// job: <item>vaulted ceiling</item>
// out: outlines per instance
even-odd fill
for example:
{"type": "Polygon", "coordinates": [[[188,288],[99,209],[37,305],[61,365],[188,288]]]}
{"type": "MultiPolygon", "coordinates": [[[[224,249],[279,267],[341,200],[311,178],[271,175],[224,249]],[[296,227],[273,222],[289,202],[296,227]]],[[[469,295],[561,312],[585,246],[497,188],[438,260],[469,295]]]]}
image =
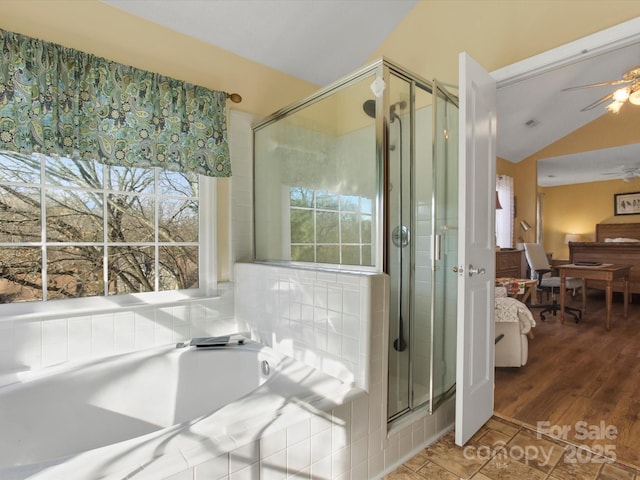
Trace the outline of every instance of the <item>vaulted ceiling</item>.
{"type": "MultiPolygon", "coordinates": [[[[271,0],[189,0],[153,2],[153,9],[147,0],[102,0],[128,12],[322,87],[361,67],[386,38],[417,4],[419,0],[333,0],[311,1],[271,0]],[[215,21],[224,17],[224,22],[215,21]]],[[[640,63],[640,43],[573,63],[498,89],[498,156],[512,162],[518,162],[603,115],[608,114],[604,104],[588,111],[580,110],[615,89],[607,86],[571,91],[562,91],[568,87],[618,79],[629,69],[640,63]]],[[[638,145],[609,152],[599,151],[597,161],[586,160],[579,181],[602,180],[604,174],[619,171],[621,179],[625,174],[622,167],[640,160],[638,145]]],[[[548,164],[553,173],[542,173],[555,184],[577,181],[574,163],[553,159],[548,164]]],[[[628,105],[623,108],[640,108],[628,105]]],[[[614,174],[605,178],[617,178],[614,174]]]]}

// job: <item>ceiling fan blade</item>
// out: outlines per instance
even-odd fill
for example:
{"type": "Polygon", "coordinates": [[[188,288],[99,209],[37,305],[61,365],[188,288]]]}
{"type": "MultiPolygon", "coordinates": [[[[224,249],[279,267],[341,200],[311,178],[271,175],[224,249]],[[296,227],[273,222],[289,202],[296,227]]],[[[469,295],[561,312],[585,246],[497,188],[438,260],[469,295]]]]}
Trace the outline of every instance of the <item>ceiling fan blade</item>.
{"type": "Polygon", "coordinates": [[[568,87],[561,90],[563,91],[567,91],[594,87],[607,86],[619,85],[629,83],[633,83],[634,79],[621,79],[612,81],[578,86],[568,87]]]}
{"type": "Polygon", "coordinates": [[[598,100],[592,103],[581,109],[582,112],[590,110],[607,101],[612,98],[613,98],[613,93],[611,93],[606,95],[598,100]]]}

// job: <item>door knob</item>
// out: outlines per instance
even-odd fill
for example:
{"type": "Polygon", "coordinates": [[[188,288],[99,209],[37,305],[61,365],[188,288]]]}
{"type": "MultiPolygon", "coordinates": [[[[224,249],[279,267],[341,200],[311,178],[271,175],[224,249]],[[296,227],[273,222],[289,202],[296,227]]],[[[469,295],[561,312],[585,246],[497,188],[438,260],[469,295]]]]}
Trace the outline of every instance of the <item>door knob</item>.
{"type": "Polygon", "coordinates": [[[473,276],[475,274],[485,274],[486,272],[485,268],[477,268],[470,264],[468,270],[468,272],[469,276],[473,276]]]}

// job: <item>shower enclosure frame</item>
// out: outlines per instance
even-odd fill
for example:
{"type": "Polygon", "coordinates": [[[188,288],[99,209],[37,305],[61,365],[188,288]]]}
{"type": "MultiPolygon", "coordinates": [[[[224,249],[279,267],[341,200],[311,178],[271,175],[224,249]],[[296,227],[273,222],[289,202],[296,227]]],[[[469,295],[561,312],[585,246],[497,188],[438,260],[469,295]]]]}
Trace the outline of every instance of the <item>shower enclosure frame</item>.
{"type": "MultiPolygon", "coordinates": [[[[259,262],[308,268],[312,265],[316,268],[381,272],[389,273],[391,267],[390,248],[392,231],[390,205],[385,193],[390,191],[390,126],[393,120],[390,110],[390,78],[394,76],[407,82],[411,91],[407,100],[409,108],[409,123],[412,131],[409,135],[410,143],[407,149],[411,171],[409,176],[414,182],[415,144],[415,123],[416,119],[415,102],[416,88],[429,93],[435,98],[437,91],[458,108],[457,98],[440,87],[436,81],[432,82],[410,72],[386,58],[382,58],[306,98],[292,104],[253,124],[254,154],[253,172],[254,186],[254,213],[259,200],[256,191],[256,132],[315,103],[319,102],[350,86],[375,75],[375,79],[382,79],[384,85],[375,102],[376,117],[374,122],[375,138],[375,166],[376,170],[375,223],[378,227],[373,229],[375,252],[372,256],[374,260],[372,266],[362,266],[297,262],[289,260],[267,259],[257,258],[253,260],[259,262]]],[[[431,352],[429,394],[429,401],[414,405],[414,396],[410,386],[408,408],[387,417],[390,426],[413,412],[427,410],[430,414],[449,396],[444,394],[434,399],[434,363],[433,356],[434,328],[431,327],[431,352]]],[[[409,318],[408,327],[410,335],[413,327],[414,311],[413,293],[415,262],[415,252],[411,252],[408,276],[407,302],[409,307],[409,318]]],[[[435,168],[436,143],[435,128],[436,107],[434,103],[433,108],[432,168],[435,168]]],[[[413,187],[410,192],[410,233],[415,231],[413,187]]],[[[435,250],[440,248],[439,237],[432,230],[431,256],[435,257],[435,250]]],[[[256,228],[257,215],[254,215],[254,252],[258,252],[256,228]]],[[[435,301],[431,302],[430,320],[433,325],[435,313],[435,301]]],[[[412,383],[413,373],[413,364],[409,363],[408,381],[412,383]]],[[[435,212],[436,204],[435,193],[432,188],[432,211],[435,212]]],[[[435,298],[435,280],[431,287],[431,299],[435,298]]],[[[388,345],[391,350],[393,340],[390,335],[388,345]]],[[[409,347],[410,352],[414,347],[410,336],[409,347]]],[[[385,385],[384,394],[388,395],[389,385],[385,385]]],[[[453,385],[446,392],[450,393],[455,386],[455,378],[453,385]]],[[[389,357],[387,356],[387,372],[389,372],[389,357]]],[[[393,317],[389,321],[391,327],[393,317]]],[[[414,248],[413,241],[410,249],[414,248]]],[[[455,365],[451,366],[455,372],[455,365]]]]}

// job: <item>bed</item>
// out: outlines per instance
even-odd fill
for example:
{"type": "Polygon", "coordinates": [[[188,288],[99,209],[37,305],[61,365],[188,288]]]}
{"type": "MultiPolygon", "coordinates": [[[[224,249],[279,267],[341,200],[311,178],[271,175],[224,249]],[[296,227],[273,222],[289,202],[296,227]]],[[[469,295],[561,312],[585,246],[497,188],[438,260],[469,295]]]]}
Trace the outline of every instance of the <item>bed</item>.
{"type": "MultiPolygon", "coordinates": [[[[569,242],[570,258],[570,263],[581,262],[594,262],[628,264],[632,266],[629,282],[629,293],[640,293],[640,223],[628,223],[606,224],[602,223],[596,225],[596,242],[569,242]]],[[[606,284],[602,281],[595,281],[589,280],[587,287],[592,288],[604,289],[606,284]]],[[[623,283],[619,281],[613,281],[613,291],[623,292],[623,283]]]]}

